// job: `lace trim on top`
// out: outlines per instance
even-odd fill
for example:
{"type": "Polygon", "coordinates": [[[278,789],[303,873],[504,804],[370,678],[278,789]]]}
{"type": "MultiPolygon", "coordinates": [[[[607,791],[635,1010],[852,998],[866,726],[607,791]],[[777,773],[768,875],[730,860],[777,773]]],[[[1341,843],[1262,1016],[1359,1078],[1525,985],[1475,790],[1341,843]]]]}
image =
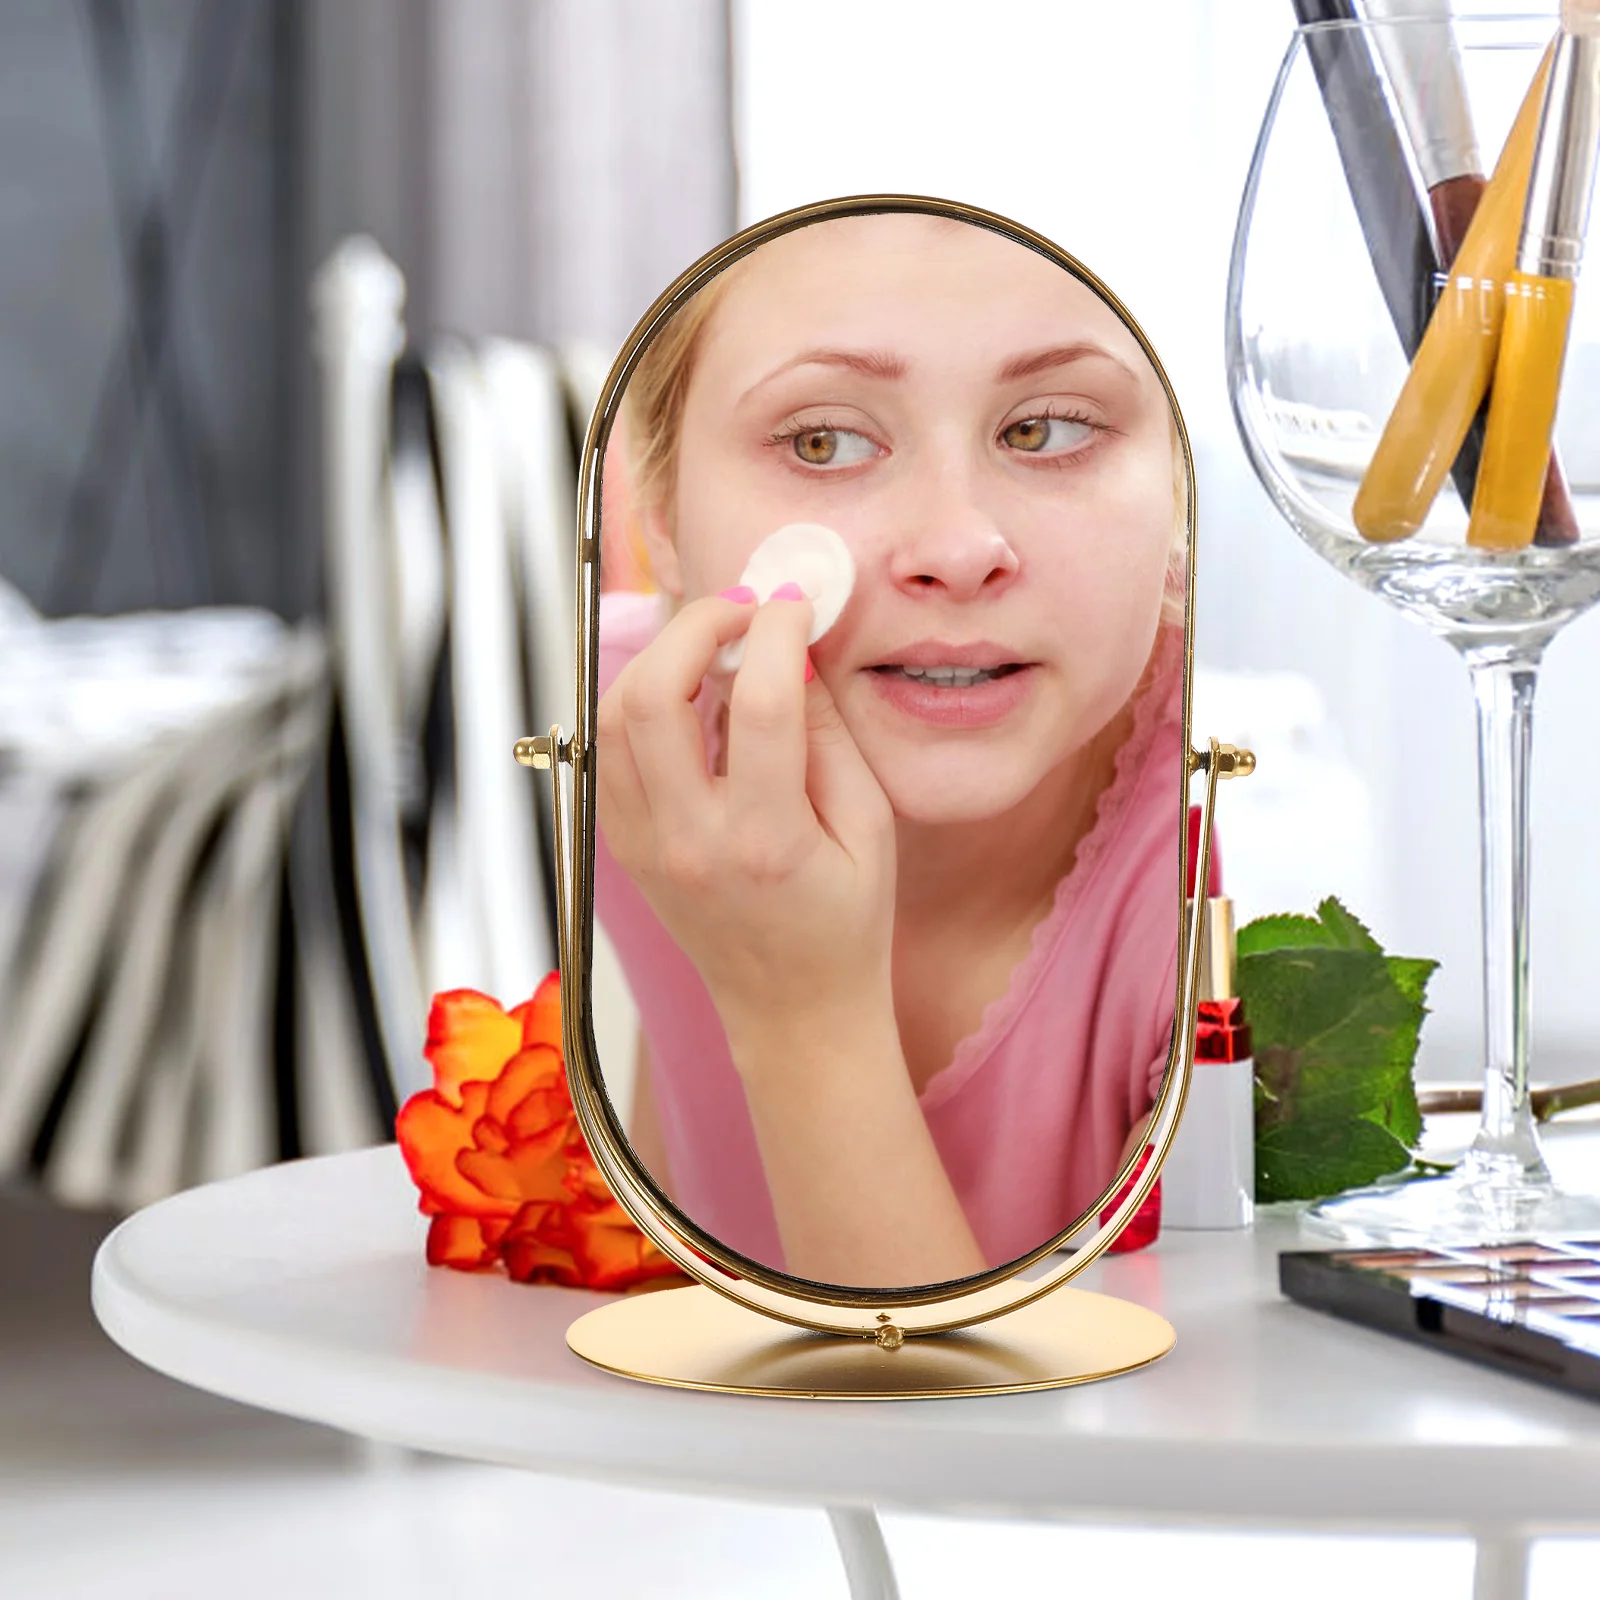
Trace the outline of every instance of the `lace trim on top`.
{"type": "Polygon", "coordinates": [[[1159,735],[1181,720],[1183,669],[1183,628],[1169,625],[1161,629],[1152,653],[1152,672],[1134,699],[1134,726],[1116,753],[1112,778],[1100,795],[1092,825],[1078,845],[1073,864],[1058,883],[1050,911],[1035,925],[1027,955],[1017,964],[1005,991],[986,1006],[976,1029],[959,1042],[948,1065],[929,1079],[917,1101],[926,1113],[958,1091],[989,1058],[1019,1018],[1039,984],[1072,913],[1090,887],[1122,825],[1159,735]]]}

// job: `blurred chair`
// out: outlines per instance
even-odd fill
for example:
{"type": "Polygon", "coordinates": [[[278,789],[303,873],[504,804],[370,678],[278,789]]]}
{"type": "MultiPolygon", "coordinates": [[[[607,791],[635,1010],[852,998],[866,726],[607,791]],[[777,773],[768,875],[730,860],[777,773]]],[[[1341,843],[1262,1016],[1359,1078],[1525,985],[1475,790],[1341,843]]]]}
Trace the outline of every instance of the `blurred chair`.
{"type": "MultiPolygon", "coordinates": [[[[469,986],[511,1005],[527,997],[557,962],[552,819],[546,786],[510,758],[517,737],[573,722],[577,450],[609,361],[588,345],[557,353],[509,340],[437,340],[422,350],[405,351],[402,274],[371,239],[356,237],[339,246],[316,277],[314,305],[323,390],[329,624],[334,666],[336,763],[348,770],[349,883],[341,891],[351,910],[355,984],[399,1096],[429,1082],[422,1053],[430,995],[469,986]]],[[[632,1001],[604,979],[601,1031],[620,1028],[631,1061],[632,1001]]]]}
{"type": "MultiPolygon", "coordinates": [[[[445,341],[406,354],[401,275],[370,240],[348,240],[315,281],[314,312],[323,383],[327,636],[258,611],[213,609],[46,622],[8,589],[0,601],[0,1019],[0,1179],[32,1181],[65,1202],[123,1208],[283,1157],[351,1147],[386,1136],[399,1098],[423,1085],[428,997],[468,985],[515,1004],[556,965],[552,822],[546,787],[510,759],[516,737],[572,720],[576,449],[610,360],[587,346],[558,355],[511,341],[445,341]]],[[[608,1058],[633,1059],[632,1004],[602,951],[601,1026],[608,1058]]]]}
{"type": "Polygon", "coordinates": [[[10,611],[0,622],[0,752],[0,1018],[0,1178],[31,1180],[68,1204],[132,1207],[197,1181],[231,1175],[287,1154],[370,1142],[381,1125],[341,1042],[340,1019],[317,981],[308,917],[297,932],[293,816],[326,724],[326,668],[320,634],[256,610],[212,609],[48,621],[10,611]]]}

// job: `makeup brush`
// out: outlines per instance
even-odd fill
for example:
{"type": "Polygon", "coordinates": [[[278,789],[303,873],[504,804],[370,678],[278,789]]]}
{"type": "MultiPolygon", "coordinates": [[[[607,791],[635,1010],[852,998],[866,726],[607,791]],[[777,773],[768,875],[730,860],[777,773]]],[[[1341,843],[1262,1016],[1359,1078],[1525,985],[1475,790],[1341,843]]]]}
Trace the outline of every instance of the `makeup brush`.
{"type": "MultiPolygon", "coordinates": [[[[1366,539],[1384,543],[1409,537],[1419,528],[1472,427],[1492,375],[1501,332],[1505,282],[1513,266],[1554,46],[1551,47],[1525,96],[1491,178],[1480,199],[1399,396],[1355,498],[1351,515],[1366,539]]],[[[1469,483],[1462,496],[1470,506],[1474,491],[1469,483]]]]}
{"type": "Polygon", "coordinates": [[[1447,266],[1455,259],[1485,184],[1460,55],[1451,25],[1450,0],[1362,0],[1361,9],[1370,22],[1388,24],[1371,30],[1397,110],[1431,208],[1438,261],[1447,266]]]}
{"type": "MultiPolygon", "coordinates": [[[[1305,34],[1305,42],[1375,275],[1407,361],[1416,357],[1428,320],[1439,263],[1405,149],[1366,29],[1332,28],[1305,34]]],[[[1353,0],[1293,0],[1300,24],[1362,20],[1353,0]]],[[[1481,434],[1474,428],[1463,435],[1454,456],[1454,478],[1464,503],[1471,503],[1481,434]]]]}
{"type": "MultiPolygon", "coordinates": [[[[1501,283],[1514,262],[1515,242],[1520,229],[1520,205],[1495,216],[1497,248],[1487,257],[1461,259],[1460,251],[1485,189],[1465,79],[1452,25],[1449,0],[1361,0],[1367,19],[1388,24],[1374,29],[1373,36],[1430,205],[1439,260],[1455,278],[1485,277],[1501,283]]],[[[1381,471],[1362,502],[1359,520],[1375,528],[1420,526],[1438,490],[1446,465],[1457,462],[1446,446],[1459,450],[1464,439],[1475,462],[1481,446],[1483,384],[1470,360],[1464,367],[1478,398],[1462,418],[1458,405],[1441,407],[1444,439],[1435,446],[1444,455],[1431,472],[1412,481],[1419,502],[1386,508],[1378,490],[1385,477],[1381,471]]],[[[1580,532],[1558,459],[1550,457],[1534,542],[1555,547],[1575,542],[1580,532]]],[[[1543,89],[1542,79],[1524,100],[1528,120],[1520,124],[1516,150],[1521,158],[1514,176],[1517,197],[1526,189],[1543,89]]],[[[1444,311],[1446,319],[1473,311],[1461,301],[1471,297],[1466,285],[1446,282],[1440,297],[1458,302],[1444,311]]],[[[1494,324],[1478,354],[1492,365],[1499,338],[1499,305],[1479,306],[1494,324]]],[[[1455,472],[1456,487],[1469,507],[1475,483],[1461,470],[1455,472]]],[[[1438,406],[1438,395],[1413,395],[1425,399],[1424,418],[1438,406]]],[[[1384,472],[1398,474],[1399,466],[1391,456],[1384,472]]],[[[1393,482],[1390,491],[1403,496],[1405,491],[1393,482]]],[[[1412,471],[1422,472],[1414,457],[1412,471]]]]}
{"type": "Polygon", "coordinates": [[[1469,545],[1494,549],[1518,549],[1532,542],[1548,462],[1576,280],[1580,265],[1600,142],[1600,0],[1565,0],[1541,117],[1514,271],[1506,282],[1504,319],[1494,371],[1482,464],[1467,533],[1469,545]]]}
{"type": "MultiPolygon", "coordinates": [[[[1305,42],[1352,198],[1385,303],[1408,359],[1416,352],[1427,320],[1429,284],[1437,261],[1406,156],[1365,31],[1358,28],[1335,28],[1306,34],[1305,42]]],[[[1294,10],[1301,25],[1360,20],[1353,0],[1294,0],[1294,10]]]]}

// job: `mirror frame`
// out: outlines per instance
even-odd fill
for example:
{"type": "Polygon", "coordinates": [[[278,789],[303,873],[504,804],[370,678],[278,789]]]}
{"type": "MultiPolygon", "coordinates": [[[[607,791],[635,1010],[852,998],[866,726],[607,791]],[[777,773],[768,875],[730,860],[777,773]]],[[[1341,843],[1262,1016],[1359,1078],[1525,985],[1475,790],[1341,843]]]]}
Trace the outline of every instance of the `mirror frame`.
{"type": "Polygon", "coordinates": [[[660,295],[631,333],[611,367],[587,430],[580,467],[576,564],[576,732],[518,741],[517,760],[552,771],[562,1020],[568,1080],[579,1124],[606,1182],[640,1230],[690,1277],[755,1312],[808,1330],[871,1338],[891,1322],[909,1336],[966,1327],[1026,1306],[1077,1275],[1107,1248],[1153,1187],[1171,1143],[1187,1094],[1195,1041],[1200,911],[1205,899],[1195,899],[1185,927],[1190,779],[1205,771],[1196,883],[1206,881],[1217,778],[1247,772],[1254,761],[1212,739],[1208,752],[1194,749],[1191,726],[1196,554],[1195,474],[1190,440],[1171,382],[1145,333],[1120,300],[1096,275],[1048,239],[1003,216],[961,203],[914,195],[874,194],[845,197],[795,208],[745,228],[696,261],[660,295]],[[1058,1264],[1027,1280],[1018,1275],[1076,1236],[1128,1179],[1141,1152],[1124,1162],[1094,1204],[1058,1234],[1012,1262],[966,1278],[912,1288],[854,1288],[798,1278],[742,1256],[705,1232],[661,1191],[634,1155],[601,1076],[592,1018],[593,879],[596,819],[595,766],[603,460],[624,391],[644,350],[667,321],[718,273],[771,240],[814,223],[853,215],[911,212],[948,218],[988,229],[1047,258],[1096,293],[1136,336],[1167,396],[1183,453],[1187,540],[1182,731],[1185,751],[1179,791],[1176,907],[1181,929],[1173,1037],[1148,1136],[1150,1161],[1121,1204],[1058,1264]],[[564,768],[570,769],[572,796],[569,816],[564,768]]]}

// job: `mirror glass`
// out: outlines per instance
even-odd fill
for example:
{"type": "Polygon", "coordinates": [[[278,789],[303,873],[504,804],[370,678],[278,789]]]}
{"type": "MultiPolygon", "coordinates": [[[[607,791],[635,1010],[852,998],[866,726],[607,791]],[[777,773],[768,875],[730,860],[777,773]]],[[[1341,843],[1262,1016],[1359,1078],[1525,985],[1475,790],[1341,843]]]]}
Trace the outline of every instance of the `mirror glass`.
{"type": "Polygon", "coordinates": [[[647,343],[614,404],[603,469],[594,745],[596,967],[613,962],[638,1021],[619,1039],[612,992],[591,991],[603,1084],[654,1187],[697,1226],[742,1258],[814,1283],[881,1289],[948,1283],[1003,1266],[1094,1215],[1141,1138],[1165,1071],[1175,1008],[1181,893],[1188,506],[1182,432],[1162,378],[1125,316],[1066,262],[948,208],[826,216],[767,238],[682,301],[647,343]]]}

